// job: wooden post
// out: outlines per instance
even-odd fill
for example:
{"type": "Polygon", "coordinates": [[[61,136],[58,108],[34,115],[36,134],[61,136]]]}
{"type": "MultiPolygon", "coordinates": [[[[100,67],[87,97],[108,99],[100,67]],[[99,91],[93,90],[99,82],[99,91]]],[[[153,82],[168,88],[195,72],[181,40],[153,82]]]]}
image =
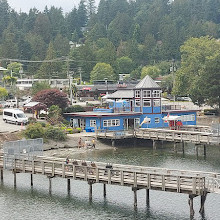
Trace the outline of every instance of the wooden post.
{"type": "Polygon", "coordinates": [[[115,147],[115,140],[112,140],[112,147],[115,147]]]}
{"type": "Polygon", "coordinates": [[[174,152],[177,153],[177,142],[174,141],[174,152]]]}
{"type": "Polygon", "coordinates": [[[92,182],[88,182],[89,186],[89,200],[92,200],[92,182]]]}
{"type": "Polygon", "coordinates": [[[14,173],[14,187],[16,187],[16,160],[14,158],[14,171],[13,169],[14,173]]]}
{"type": "Polygon", "coordinates": [[[206,145],[204,143],[204,159],[206,159],[206,145]]]}
{"type": "Polygon", "coordinates": [[[70,191],[70,179],[67,179],[67,190],[69,194],[70,191]]]}
{"type": "Polygon", "coordinates": [[[52,190],[52,178],[50,177],[48,177],[49,181],[49,194],[51,194],[52,190]]]}
{"type": "Polygon", "coordinates": [[[156,142],[157,141],[153,140],[153,150],[156,150],[156,142]]]}
{"type": "Polygon", "coordinates": [[[206,200],[207,194],[208,193],[204,193],[204,195],[201,195],[201,206],[199,212],[202,214],[204,214],[204,205],[206,200]]]}
{"type": "Polygon", "coordinates": [[[136,147],[136,142],[137,142],[136,138],[134,138],[134,147],[136,147]]]}
{"type": "Polygon", "coordinates": [[[182,143],[182,148],[183,156],[185,154],[185,150],[184,146],[185,148],[184,143],[182,140],[181,145],[182,143]]]}
{"type": "Polygon", "coordinates": [[[198,145],[195,145],[196,155],[198,159],[198,145]]]}
{"type": "Polygon", "coordinates": [[[33,174],[31,174],[31,187],[33,187],[33,174]]]}
{"type": "Polygon", "coordinates": [[[149,206],[149,200],[150,202],[149,193],[149,189],[146,189],[146,205],[149,206]]]}
{"type": "Polygon", "coordinates": [[[190,210],[190,217],[193,217],[195,212],[194,213],[193,204],[193,200],[194,196],[193,195],[189,195],[188,204],[189,202],[190,210]]]}
{"type": "Polygon", "coordinates": [[[103,184],[103,193],[105,199],[106,196],[106,184],[103,184]]]}
{"type": "Polygon", "coordinates": [[[16,171],[14,169],[14,187],[16,187],[16,171]]]}
{"type": "Polygon", "coordinates": [[[138,207],[137,206],[137,189],[138,188],[134,187],[132,189],[134,193],[134,208],[138,207]]]}
{"type": "Polygon", "coordinates": [[[3,181],[3,169],[1,169],[1,181],[3,181]]]}

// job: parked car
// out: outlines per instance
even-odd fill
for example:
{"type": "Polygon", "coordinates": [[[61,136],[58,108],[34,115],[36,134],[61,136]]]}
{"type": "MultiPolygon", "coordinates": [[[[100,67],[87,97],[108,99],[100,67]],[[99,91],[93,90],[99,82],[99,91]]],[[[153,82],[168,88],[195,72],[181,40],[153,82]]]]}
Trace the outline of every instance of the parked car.
{"type": "Polygon", "coordinates": [[[6,104],[5,107],[17,107],[17,99],[9,99],[11,100],[6,100],[6,104]]]}
{"type": "Polygon", "coordinates": [[[7,124],[9,122],[14,123],[18,125],[19,124],[26,124],[28,123],[28,119],[26,115],[25,116],[24,112],[18,109],[4,109],[3,112],[3,122],[4,120],[7,124]]]}
{"type": "Polygon", "coordinates": [[[192,101],[190,97],[176,97],[176,100],[179,101],[192,101]]]}
{"type": "Polygon", "coordinates": [[[0,108],[5,108],[6,106],[6,101],[0,101],[0,108]]]}

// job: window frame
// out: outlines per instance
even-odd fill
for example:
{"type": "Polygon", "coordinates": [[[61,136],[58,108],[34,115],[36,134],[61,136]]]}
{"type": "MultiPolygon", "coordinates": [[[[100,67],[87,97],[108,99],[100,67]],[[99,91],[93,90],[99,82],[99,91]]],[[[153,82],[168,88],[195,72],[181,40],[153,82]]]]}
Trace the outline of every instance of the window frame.
{"type": "Polygon", "coordinates": [[[140,98],[141,94],[141,91],[139,90],[135,90],[135,98],[140,98]]]}
{"type": "Polygon", "coordinates": [[[91,121],[90,119],[90,127],[96,127],[96,120],[92,119],[91,121]],[[94,124],[94,122],[95,122],[95,123],[94,124]]]}
{"type": "Polygon", "coordinates": [[[103,120],[103,127],[116,127],[120,126],[120,119],[106,119],[108,120],[103,120]]]}
{"type": "Polygon", "coordinates": [[[150,98],[151,96],[151,90],[143,90],[143,98],[150,98]]]}
{"type": "Polygon", "coordinates": [[[151,99],[143,99],[143,107],[151,107],[151,99]],[[149,105],[145,105],[145,103],[149,103],[149,105]]]}

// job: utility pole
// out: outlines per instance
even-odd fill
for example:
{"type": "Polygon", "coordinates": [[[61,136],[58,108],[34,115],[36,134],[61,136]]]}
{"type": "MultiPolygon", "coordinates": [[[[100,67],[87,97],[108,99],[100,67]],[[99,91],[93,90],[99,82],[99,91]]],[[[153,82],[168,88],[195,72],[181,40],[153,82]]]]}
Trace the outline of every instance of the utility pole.
{"type": "MultiPolygon", "coordinates": [[[[175,63],[175,59],[172,59],[171,65],[170,68],[170,72],[172,73],[173,77],[173,89],[175,85],[175,73],[177,69],[175,63]]],[[[174,96],[174,102],[175,100],[175,94],[174,96]]]]}

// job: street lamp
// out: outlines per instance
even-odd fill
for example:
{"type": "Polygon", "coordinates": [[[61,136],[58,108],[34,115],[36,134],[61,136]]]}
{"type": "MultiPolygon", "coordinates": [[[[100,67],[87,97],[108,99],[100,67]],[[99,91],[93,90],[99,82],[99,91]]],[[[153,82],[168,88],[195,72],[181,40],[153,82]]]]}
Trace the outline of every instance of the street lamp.
{"type": "MultiPolygon", "coordinates": [[[[172,72],[173,78],[173,89],[175,85],[175,73],[177,69],[175,63],[175,59],[172,59],[170,69],[171,74],[172,72]]],[[[175,100],[175,94],[174,96],[174,102],[175,100]]]]}
{"type": "Polygon", "coordinates": [[[107,90],[106,95],[108,94],[108,78],[104,78],[107,90]]]}

